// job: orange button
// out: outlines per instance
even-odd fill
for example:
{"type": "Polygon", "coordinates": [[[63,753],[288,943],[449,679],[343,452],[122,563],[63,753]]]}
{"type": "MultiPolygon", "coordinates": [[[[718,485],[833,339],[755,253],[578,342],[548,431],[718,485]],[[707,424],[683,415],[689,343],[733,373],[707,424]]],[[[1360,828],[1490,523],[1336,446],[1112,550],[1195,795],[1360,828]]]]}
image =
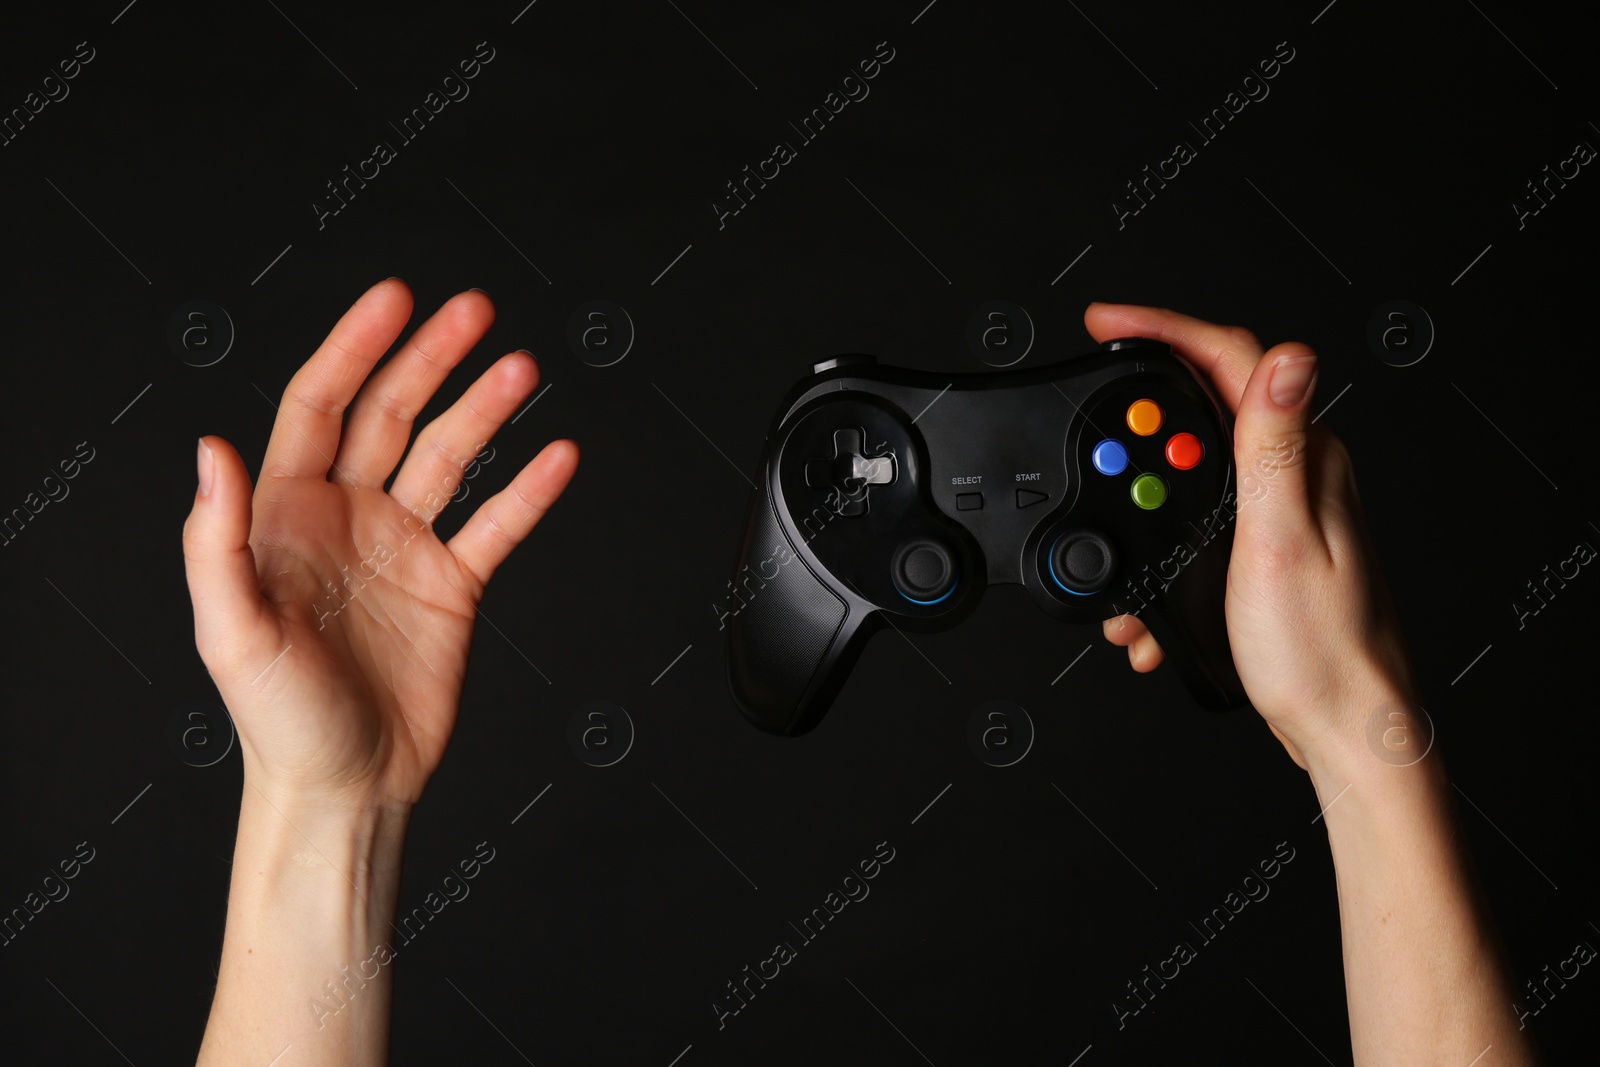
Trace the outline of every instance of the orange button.
{"type": "Polygon", "coordinates": [[[1168,462],[1174,469],[1189,470],[1197,466],[1202,457],[1202,445],[1194,435],[1185,432],[1176,434],[1170,438],[1165,447],[1165,454],[1168,462]]]}
{"type": "Polygon", "coordinates": [[[1128,427],[1136,434],[1146,436],[1156,433],[1163,421],[1162,409],[1153,400],[1141,399],[1136,401],[1128,408],[1126,418],[1128,427]]]}

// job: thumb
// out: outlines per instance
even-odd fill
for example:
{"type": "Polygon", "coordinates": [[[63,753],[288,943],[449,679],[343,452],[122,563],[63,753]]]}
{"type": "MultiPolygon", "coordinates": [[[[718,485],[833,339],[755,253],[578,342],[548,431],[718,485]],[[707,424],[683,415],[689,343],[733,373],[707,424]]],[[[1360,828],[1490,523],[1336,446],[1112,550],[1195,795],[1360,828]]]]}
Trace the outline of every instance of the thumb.
{"type": "Polygon", "coordinates": [[[209,669],[220,667],[249,644],[263,605],[253,552],[249,543],[252,488],[248,472],[236,450],[223,438],[212,436],[199,439],[197,457],[198,486],[193,507],[183,529],[183,544],[187,577],[195,618],[196,644],[209,669]]]}
{"type": "Polygon", "coordinates": [[[1234,449],[1238,481],[1238,524],[1240,537],[1279,545],[1313,531],[1307,486],[1309,410],[1316,383],[1318,362],[1314,352],[1304,344],[1292,342],[1274,346],[1254,367],[1236,413],[1234,449]]]}

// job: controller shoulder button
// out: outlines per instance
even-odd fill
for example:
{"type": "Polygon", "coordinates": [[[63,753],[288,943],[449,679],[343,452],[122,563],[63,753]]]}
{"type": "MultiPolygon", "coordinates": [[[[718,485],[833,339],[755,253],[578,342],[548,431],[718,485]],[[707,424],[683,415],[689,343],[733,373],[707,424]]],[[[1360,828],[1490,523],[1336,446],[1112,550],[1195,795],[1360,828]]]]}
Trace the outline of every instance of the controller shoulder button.
{"type": "Polygon", "coordinates": [[[1132,351],[1136,350],[1144,352],[1170,354],[1171,350],[1170,346],[1166,343],[1146,338],[1133,337],[1111,339],[1103,342],[1101,347],[1105,351],[1109,352],[1132,351]]]}
{"type": "Polygon", "coordinates": [[[811,374],[821,374],[832,370],[850,367],[870,367],[876,365],[876,358],[866,354],[845,354],[812,364],[811,374]]]}

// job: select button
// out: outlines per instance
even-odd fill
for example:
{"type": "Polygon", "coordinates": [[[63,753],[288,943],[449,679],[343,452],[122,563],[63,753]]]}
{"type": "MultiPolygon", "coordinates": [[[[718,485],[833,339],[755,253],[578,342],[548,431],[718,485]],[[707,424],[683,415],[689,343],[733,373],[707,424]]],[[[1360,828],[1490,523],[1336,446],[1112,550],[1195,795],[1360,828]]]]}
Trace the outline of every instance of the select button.
{"type": "Polygon", "coordinates": [[[984,504],[982,492],[957,493],[956,498],[957,511],[981,510],[984,504]]]}

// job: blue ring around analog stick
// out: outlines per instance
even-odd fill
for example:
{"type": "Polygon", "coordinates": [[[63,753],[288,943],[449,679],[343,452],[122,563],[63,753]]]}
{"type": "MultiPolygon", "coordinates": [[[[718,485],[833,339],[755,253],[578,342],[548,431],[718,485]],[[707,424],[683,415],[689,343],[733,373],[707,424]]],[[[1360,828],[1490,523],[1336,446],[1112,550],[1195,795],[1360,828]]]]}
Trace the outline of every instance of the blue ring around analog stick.
{"type": "MultiPolygon", "coordinates": [[[[1078,596],[1090,596],[1095,594],[1081,592],[1070,589],[1062,583],[1056,573],[1052,560],[1054,556],[1056,547],[1067,534],[1063,533],[1054,540],[1046,557],[1048,570],[1052,579],[1058,587],[1068,594],[1078,596]]],[[[1108,441],[1101,444],[1116,444],[1116,442],[1108,441]]],[[[1096,450],[1098,458],[1099,445],[1096,450]]]]}
{"type": "Polygon", "coordinates": [[[1128,455],[1125,446],[1115,439],[1105,439],[1095,446],[1092,453],[1093,464],[1100,473],[1110,476],[1121,474],[1128,466],[1128,455]]]}
{"type": "Polygon", "coordinates": [[[947,599],[952,595],[959,584],[958,579],[945,594],[936,599],[924,601],[920,600],[916,600],[906,595],[902,592],[900,593],[908,602],[922,606],[928,606],[935,605],[942,602],[947,599]]]}

